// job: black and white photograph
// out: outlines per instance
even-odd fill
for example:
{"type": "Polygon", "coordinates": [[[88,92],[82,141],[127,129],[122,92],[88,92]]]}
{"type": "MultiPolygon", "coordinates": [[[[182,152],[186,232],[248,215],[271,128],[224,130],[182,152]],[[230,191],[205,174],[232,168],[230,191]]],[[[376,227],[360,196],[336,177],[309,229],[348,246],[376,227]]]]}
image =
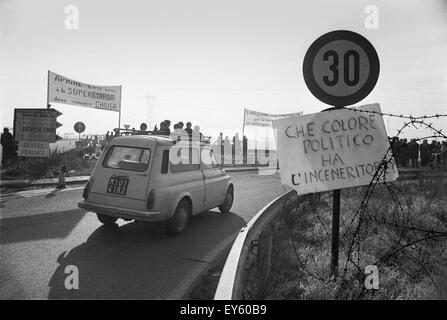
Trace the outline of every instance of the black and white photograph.
{"type": "Polygon", "coordinates": [[[66,0],[0,0],[0,128],[1,132],[0,203],[0,300],[144,300],[155,307],[163,305],[167,318],[225,318],[254,316],[264,319],[278,317],[281,310],[292,310],[311,300],[447,300],[447,0],[316,0],[312,1],[272,0],[150,0],[146,1],[66,0]]]}

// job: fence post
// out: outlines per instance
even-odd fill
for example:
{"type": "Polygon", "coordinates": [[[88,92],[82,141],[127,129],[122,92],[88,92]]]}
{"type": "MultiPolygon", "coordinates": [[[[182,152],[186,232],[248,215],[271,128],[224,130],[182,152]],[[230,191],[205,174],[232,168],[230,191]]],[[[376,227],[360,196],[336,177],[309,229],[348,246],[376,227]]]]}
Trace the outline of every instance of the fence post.
{"type": "Polygon", "coordinates": [[[259,243],[257,261],[257,272],[256,276],[257,284],[257,295],[258,297],[263,295],[267,287],[267,283],[266,281],[268,277],[270,271],[271,263],[272,239],[273,239],[272,232],[264,230],[260,232],[259,237],[259,243]]]}

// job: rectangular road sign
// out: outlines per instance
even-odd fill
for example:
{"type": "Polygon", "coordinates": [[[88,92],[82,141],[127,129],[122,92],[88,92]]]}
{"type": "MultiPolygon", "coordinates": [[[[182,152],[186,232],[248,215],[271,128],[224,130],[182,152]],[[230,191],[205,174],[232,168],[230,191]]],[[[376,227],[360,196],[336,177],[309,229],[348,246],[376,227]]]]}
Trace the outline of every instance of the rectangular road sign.
{"type": "Polygon", "coordinates": [[[49,150],[50,150],[48,142],[23,141],[19,141],[18,150],[18,156],[29,157],[49,157],[49,150]]]}
{"type": "Polygon", "coordinates": [[[61,124],[57,122],[57,117],[62,114],[54,109],[34,109],[14,109],[14,139],[17,141],[26,141],[53,142],[57,141],[56,134],[56,130],[61,124]]]}
{"type": "Polygon", "coordinates": [[[361,106],[358,109],[370,112],[356,111],[352,109],[343,109],[310,114],[299,117],[275,120],[273,122],[277,139],[277,145],[280,174],[282,183],[290,186],[297,190],[298,194],[303,194],[327,191],[357,186],[368,185],[386,154],[386,160],[391,159],[385,174],[380,181],[395,181],[398,177],[398,170],[390,152],[386,153],[390,146],[382,116],[380,114],[380,108],[379,104],[361,106]]]}

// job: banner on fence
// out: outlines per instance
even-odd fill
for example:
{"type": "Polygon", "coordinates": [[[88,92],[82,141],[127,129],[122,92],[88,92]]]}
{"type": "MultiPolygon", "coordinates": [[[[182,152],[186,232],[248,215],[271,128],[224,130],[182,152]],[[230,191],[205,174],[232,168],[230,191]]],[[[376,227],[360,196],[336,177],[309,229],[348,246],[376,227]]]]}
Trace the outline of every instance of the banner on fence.
{"type": "Polygon", "coordinates": [[[389,142],[379,104],[360,106],[358,109],[371,112],[363,112],[352,109],[343,109],[323,112],[285,119],[274,120],[273,124],[277,138],[277,147],[281,179],[282,183],[290,186],[297,190],[298,194],[312,193],[365,185],[369,184],[383,159],[390,161],[387,167],[386,174],[382,176],[379,182],[388,181],[395,181],[398,177],[398,171],[389,149],[389,142]]]}
{"type": "Polygon", "coordinates": [[[244,108],[244,126],[268,127],[272,128],[272,121],[274,120],[292,117],[300,116],[304,113],[302,112],[283,114],[272,114],[264,113],[244,108]]]}
{"type": "Polygon", "coordinates": [[[49,71],[48,74],[48,103],[52,102],[77,106],[99,109],[114,111],[119,112],[121,107],[121,86],[102,86],[92,85],[73,80],[49,71]]]}

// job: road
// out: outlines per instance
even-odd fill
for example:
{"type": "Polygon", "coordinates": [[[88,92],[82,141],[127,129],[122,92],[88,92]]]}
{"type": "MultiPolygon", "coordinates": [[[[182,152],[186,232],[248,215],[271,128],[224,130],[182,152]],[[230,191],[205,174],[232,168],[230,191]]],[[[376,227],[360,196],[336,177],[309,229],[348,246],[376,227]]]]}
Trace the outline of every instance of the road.
{"type": "Polygon", "coordinates": [[[0,239],[0,299],[164,299],[177,298],[196,272],[209,262],[219,249],[234,239],[238,231],[260,209],[277,196],[285,191],[277,177],[259,175],[255,172],[231,173],[235,188],[235,201],[231,211],[225,215],[215,209],[195,216],[185,233],[177,237],[167,236],[163,223],[119,222],[116,228],[103,227],[93,213],[77,208],[77,202],[81,199],[82,187],[72,187],[58,191],[54,189],[38,189],[3,195],[0,204],[2,219],[0,239]],[[64,284],[67,276],[65,267],[75,265],[79,271],[79,289],[67,290],[64,284]]]}

